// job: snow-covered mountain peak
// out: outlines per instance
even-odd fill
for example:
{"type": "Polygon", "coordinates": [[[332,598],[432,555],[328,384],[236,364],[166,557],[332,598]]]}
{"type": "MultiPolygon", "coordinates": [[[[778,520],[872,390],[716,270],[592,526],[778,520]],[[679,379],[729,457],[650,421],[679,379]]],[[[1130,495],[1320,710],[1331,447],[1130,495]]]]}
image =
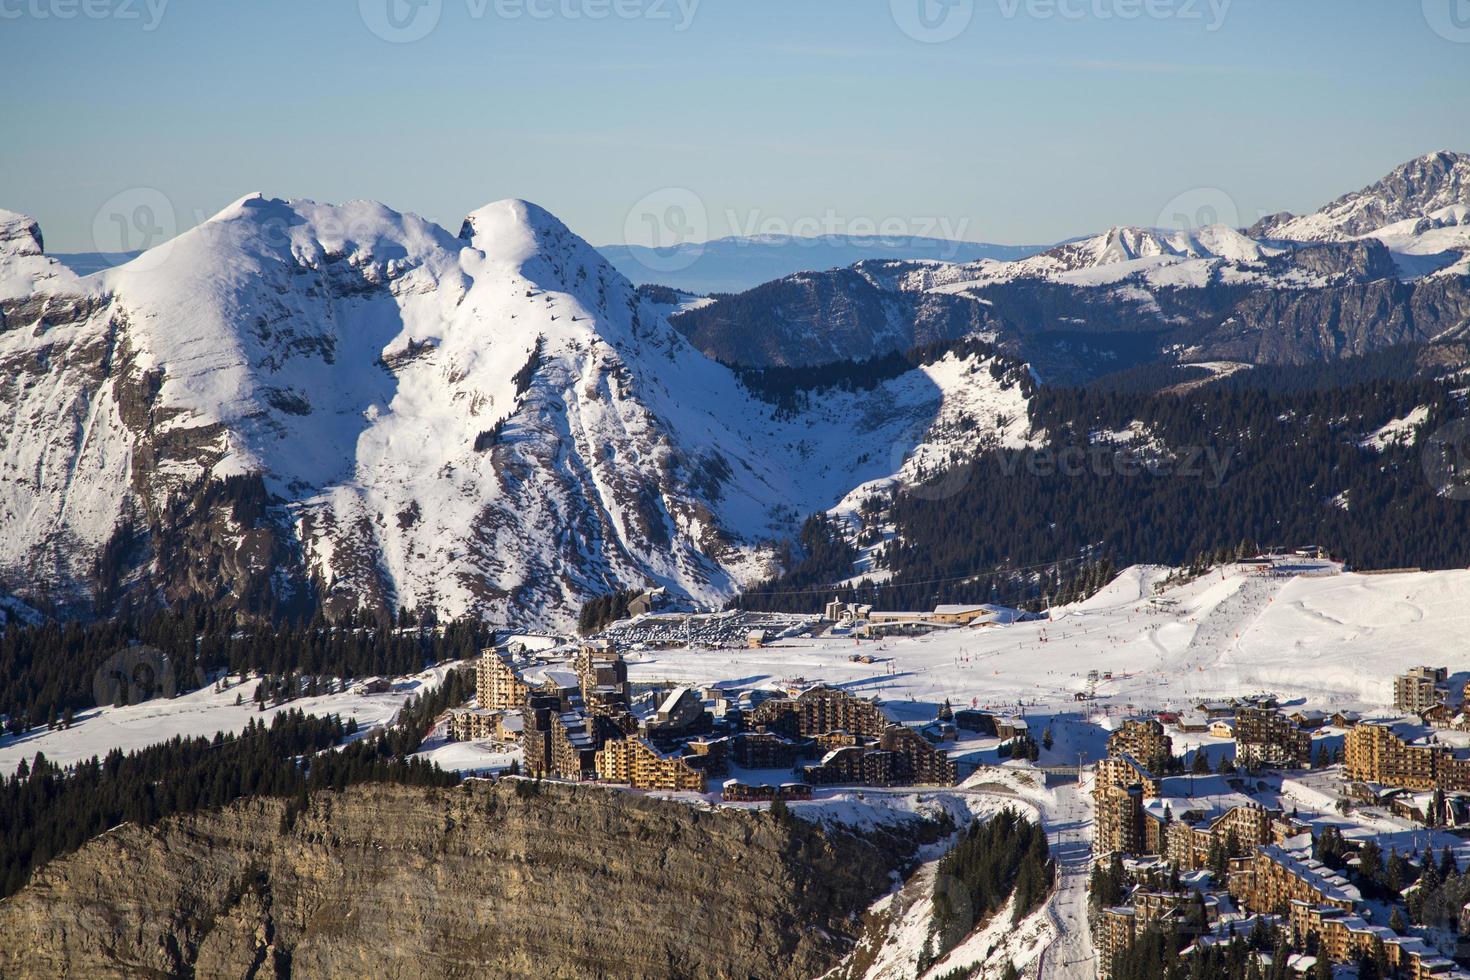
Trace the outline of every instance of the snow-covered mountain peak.
{"type": "Polygon", "coordinates": [[[483,252],[490,261],[521,263],[538,254],[543,244],[550,241],[575,237],[559,219],[540,206],[522,199],[504,199],[486,205],[470,213],[464,220],[459,237],[483,252]]]}
{"type": "Polygon", "coordinates": [[[1302,241],[1343,241],[1372,235],[1387,226],[1408,219],[1416,219],[1458,204],[1470,205],[1470,155],[1446,150],[1427,154],[1400,165],[1382,179],[1358,191],[1344,195],[1312,214],[1301,216],[1279,215],[1266,219],[1251,229],[1252,233],[1278,239],[1302,241]]]}
{"type": "Polygon", "coordinates": [[[686,355],[694,352],[653,308],[644,309],[631,282],[589,244],[548,211],[525,200],[511,199],[490,204],[466,216],[458,238],[464,245],[459,264],[473,284],[466,301],[480,319],[498,322],[505,331],[538,339],[548,351],[563,346],[574,351],[603,340],[624,355],[636,358],[642,345],[648,342],[669,353],[681,347],[686,355]]]}
{"type": "MultiPolygon", "coordinates": [[[[550,625],[569,622],[582,599],[624,585],[656,584],[712,604],[772,570],[770,542],[792,533],[806,514],[832,506],[859,483],[915,476],[914,458],[944,459],[982,439],[1024,439],[1026,396],[1010,364],[1000,371],[978,353],[913,370],[863,391],[820,390],[791,418],[697,350],[595,250],[545,210],[522,201],[499,201],[469,215],[460,235],[371,201],[334,205],[253,194],[126,264],[90,277],[75,297],[30,294],[0,308],[5,319],[31,328],[0,331],[0,366],[13,380],[0,388],[0,406],[24,423],[0,432],[0,576],[48,582],[78,597],[96,593],[94,557],[126,539],[146,564],[126,571],[144,588],[169,597],[210,596],[258,609],[310,595],[334,609],[426,604],[452,615],[470,612],[550,625]],[[854,452],[871,441],[892,453],[854,452]]],[[[30,253],[11,262],[48,262],[30,253]]]]}
{"type": "Polygon", "coordinates": [[[44,246],[40,227],[34,219],[21,213],[0,209],[0,300],[16,298],[38,291],[55,292],[74,292],[80,289],[77,277],[58,262],[44,255],[44,246]]]}
{"type": "Polygon", "coordinates": [[[20,256],[39,256],[44,252],[40,228],[36,221],[28,216],[16,212],[0,209],[0,258],[20,256]]]}

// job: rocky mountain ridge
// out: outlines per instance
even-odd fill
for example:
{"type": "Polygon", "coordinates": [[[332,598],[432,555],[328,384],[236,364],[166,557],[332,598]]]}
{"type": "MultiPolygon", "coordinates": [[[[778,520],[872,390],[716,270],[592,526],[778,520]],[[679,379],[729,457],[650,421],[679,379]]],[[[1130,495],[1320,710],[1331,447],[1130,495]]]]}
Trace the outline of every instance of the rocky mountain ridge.
{"type": "MultiPolygon", "coordinates": [[[[876,261],[833,272],[798,275],[679,313],[672,322],[702,349],[726,354],[739,346],[752,364],[811,364],[833,351],[855,349],[869,354],[969,331],[983,333],[1010,355],[1032,363],[1046,382],[1084,382],[1113,371],[1153,362],[1178,363],[1244,360],[1256,363],[1306,364],[1360,355],[1397,345],[1433,345],[1465,331],[1470,316],[1470,157],[1442,152],[1409,162],[1378,183],[1300,220],[1279,216],[1244,231],[1219,225],[1179,229],[1120,227],[1018,260],[963,263],[876,261]],[[944,316],[925,315],[942,296],[944,316]]],[[[1426,352],[1425,363],[1443,363],[1446,352],[1426,352]]]]}
{"type": "Polygon", "coordinates": [[[1312,214],[1297,216],[1286,213],[1269,216],[1256,223],[1246,232],[1250,236],[1298,241],[1343,241],[1370,235],[1390,225],[1407,220],[1415,220],[1450,207],[1470,205],[1470,154],[1437,151],[1404,163],[1380,180],[1358,191],[1346,194],[1312,214]]]}
{"type": "Polygon", "coordinates": [[[756,812],[714,811],[607,789],[545,785],[527,796],[507,782],[435,790],[371,784],[313,796],[306,810],[288,819],[285,800],[246,800],[216,812],[172,818],[150,829],[122,825],[38,872],[27,888],[0,903],[0,974],[7,977],[180,975],[269,977],[318,976],[681,977],[812,977],[834,967],[859,930],[857,915],[891,886],[890,872],[902,866],[917,845],[913,831],[870,840],[756,812]]]}
{"type": "Polygon", "coordinates": [[[187,233],[108,272],[79,279],[43,255],[35,223],[13,217],[0,260],[0,402],[10,423],[0,429],[0,588],[62,608],[106,611],[120,602],[203,600],[265,615],[322,604],[330,612],[419,606],[526,626],[566,627],[584,599],[621,587],[651,585],[712,605],[773,569],[775,543],[864,483],[911,474],[918,449],[1024,438],[1025,396],[983,357],[942,359],[866,390],[827,392],[795,417],[779,413],[668,326],[666,313],[549,213],[527,202],[503,201],[470,214],[459,234],[372,202],[326,205],[249,195],[187,233]]]}

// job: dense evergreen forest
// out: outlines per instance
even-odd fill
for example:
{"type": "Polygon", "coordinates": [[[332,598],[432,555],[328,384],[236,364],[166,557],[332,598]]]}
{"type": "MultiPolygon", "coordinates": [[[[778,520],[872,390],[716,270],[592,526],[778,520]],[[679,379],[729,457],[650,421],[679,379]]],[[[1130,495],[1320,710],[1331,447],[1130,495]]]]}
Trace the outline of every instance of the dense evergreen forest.
{"type": "Polygon", "coordinates": [[[952,353],[958,357],[997,358],[990,371],[997,381],[1008,377],[1029,395],[1034,389],[1034,379],[1022,362],[998,354],[994,346],[980,339],[973,337],[922,345],[903,352],[893,352],[861,360],[846,360],[811,366],[788,367],[784,366],[756,367],[725,363],[742,385],[755,396],[775,406],[778,416],[792,416],[809,408],[811,399],[831,390],[866,391],[923,365],[931,364],[952,353]]]}
{"type": "MultiPolygon", "coordinates": [[[[844,591],[845,597],[888,607],[988,601],[1036,605],[1080,594],[1100,584],[1098,571],[1144,562],[1181,565],[1236,551],[1243,541],[1265,547],[1319,544],[1354,567],[1376,569],[1406,567],[1443,568],[1470,566],[1470,503],[1464,499],[1470,464],[1462,434],[1470,431],[1464,396],[1435,381],[1394,378],[1393,358],[1384,358],[1376,380],[1332,385],[1329,370],[1307,371],[1294,385],[1286,368],[1257,369],[1184,393],[1111,388],[1039,388],[1030,404],[1034,430],[1048,434],[1044,449],[986,451],[927,485],[877,501],[872,525],[864,515],[862,535],[884,521],[894,536],[884,555],[893,580],[844,591]],[[1402,442],[1365,446],[1364,437],[1418,409],[1427,413],[1417,432],[1402,442]]],[[[784,577],[756,586],[739,600],[743,607],[810,611],[821,603],[821,585],[853,575],[836,538],[852,538],[855,529],[808,522],[800,552],[784,577]],[[813,528],[834,538],[810,547],[813,528]]],[[[1361,365],[1342,369],[1350,377],[1370,371],[1361,365]]]]}
{"type": "Polygon", "coordinates": [[[935,880],[933,936],[920,963],[920,974],[1007,904],[1014,894],[1012,921],[1018,922],[1042,904],[1051,891],[1056,871],[1042,827],[1008,808],[987,821],[972,823],[953,849],[940,860],[935,880]]]}
{"type": "Polygon", "coordinates": [[[615,592],[597,596],[584,602],[579,612],[578,623],[578,634],[586,636],[600,631],[611,623],[627,617],[630,602],[641,593],[636,589],[622,589],[615,592]]]}
{"type": "Polygon", "coordinates": [[[90,623],[73,622],[9,628],[0,635],[0,717],[12,734],[40,724],[64,724],[76,712],[105,703],[178,695],[197,689],[222,672],[342,679],[414,673],[431,663],[472,658],[493,642],[494,633],[479,622],[457,622],[441,628],[373,620],[356,625],[330,626],[320,619],[270,628],[239,623],[231,613],[191,608],[175,611],[151,611],[90,623]]]}
{"type": "Polygon", "coordinates": [[[356,722],[343,723],[338,717],[315,718],[290,709],[276,713],[269,723],[251,721],[243,733],[172,740],[124,755],[119,749],[63,769],[39,754],[0,784],[0,897],[12,894],[25,884],[33,870],[124,821],[146,826],[170,815],[218,808],[243,797],[268,796],[291,798],[282,822],[288,825],[306,806],[308,792],[366,782],[381,781],[430,786],[454,785],[459,777],[412,756],[437,715],[450,705],[464,702],[474,690],[471,671],[451,671],[444,684],[426,697],[406,704],[394,726],[331,752],[323,751],[355,736],[356,722]]]}

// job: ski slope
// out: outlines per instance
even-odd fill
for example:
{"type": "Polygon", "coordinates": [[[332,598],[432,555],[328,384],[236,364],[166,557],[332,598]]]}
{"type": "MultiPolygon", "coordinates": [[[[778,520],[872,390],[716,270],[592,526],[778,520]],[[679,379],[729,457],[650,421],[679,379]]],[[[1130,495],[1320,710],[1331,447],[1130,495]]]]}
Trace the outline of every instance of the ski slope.
{"type": "Polygon", "coordinates": [[[1091,756],[1119,717],[1155,710],[1188,708],[1199,700],[1269,690],[1285,700],[1317,707],[1373,711],[1390,706],[1392,677],[1417,663],[1444,665],[1461,646],[1470,621],[1470,571],[1373,575],[1343,573],[1325,563],[1302,575],[1264,576],[1241,569],[1217,570],[1191,582],[1164,587],[1169,569],[1143,566],[1129,569],[1088,601],[1053,611],[1051,620],[943,631],[917,638],[864,640],[842,637],[791,638],[758,650],[629,650],[632,679],[767,688],[800,681],[836,684],[860,695],[881,697],[895,716],[910,722],[928,721],[943,701],[1041,717],[1083,720],[1099,729],[1092,739],[1080,731],[1067,750],[1091,756]],[[1091,670],[1113,673],[1098,683],[1094,702],[1078,702],[1091,670]],[[874,656],[873,665],[849,660],[856,653],[874,656]]]}
{"type": "Polygon", "coordinates": [[[408,700],[432,690],[442,682],[452,665],[440,665],[418,674],[396,680],[391,691],[374,695],[343,693],[302,698],[261,712],[252,701],[259,679],[236,682],[217,693],[212,685],[176,698],[153,700],[129,707],[103,707],[77,713],[71,728],[51,731],[41,727],[16,737],[0,736],[0,777],[11,775],[22,759],[31,760],[40,752],[49,760],[63,766],[105,755],[114,748],[129,752],[178,737],[212,736],[219,732],[241,732],[253,718],[268,723],[277,713],[295,709],[314,716],[338,715],[345,721],[355,718],[361,731],[390,722],[408,700]]]}

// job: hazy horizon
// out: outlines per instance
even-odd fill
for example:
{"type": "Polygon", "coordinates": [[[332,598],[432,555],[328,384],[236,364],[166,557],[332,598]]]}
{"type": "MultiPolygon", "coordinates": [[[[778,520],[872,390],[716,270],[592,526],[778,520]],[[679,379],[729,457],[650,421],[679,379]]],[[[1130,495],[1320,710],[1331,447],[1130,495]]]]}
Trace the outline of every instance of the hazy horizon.
{"type": "Polygon", "coordinates": [[[1426,152],[1470,149],[1470,27],[1449,0],[1393,5],[1362,2],[1216,0],[814,0],[797,6],[763,0],[371,0],[329,6],[266,2],[239,9],[190,7],[161,0],[24,0],[0,9],[10,69],[31,84],[4,109],[14,138],[0,152],[1,206],[36,217],[52,252],[129,251],[183,231],[247,193],[338,202],[366,197],[454,228],[467,212],[505,196],[535,200],[596,245],[663,245],[759,234],[920,237],[1023,246],[1059,241],[1121,225],[1170,225],[1177,214],[1242,226],[1275,211],[1308,212],[1426,152]]]}

